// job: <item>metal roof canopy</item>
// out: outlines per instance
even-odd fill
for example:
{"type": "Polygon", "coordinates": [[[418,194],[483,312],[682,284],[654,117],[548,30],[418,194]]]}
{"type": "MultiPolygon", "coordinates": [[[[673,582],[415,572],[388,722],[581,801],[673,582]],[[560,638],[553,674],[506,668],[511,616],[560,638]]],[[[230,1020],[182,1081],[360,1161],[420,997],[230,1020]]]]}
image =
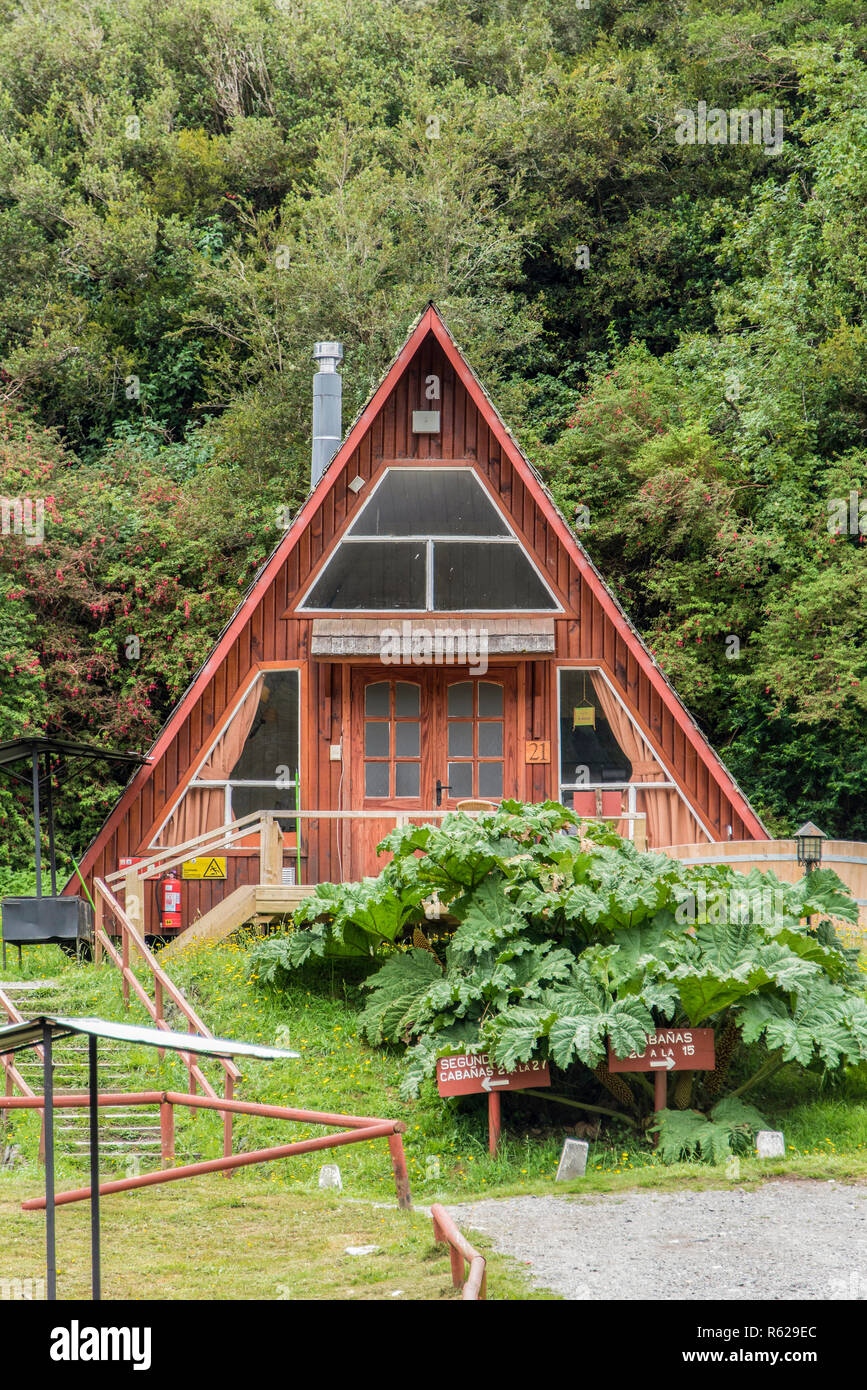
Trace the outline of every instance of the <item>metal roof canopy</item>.
{"type": "Polygon", "coordinates": [[[99,1185],[99,1136],[98,1041],[101,1037],[160,1048],[198,1053],[217,1057],[246,1056],[269,1060],[296,1059],[301,1055],[291,1050],[111,1021],[93,1017],[76,1017],[57,1015],[39,1015],[32,1019],[0,1027],[0,1053],[12,1052],[41,1044],[43,1048],[43,1090],[45,1106],[46,1287],[48,1300],[56,1300],[56,1271],[53,1072],[52,1049],[54,1039],[76,1034],[88,1036],[88,1072],[91,1199],[91,1240],[92,1298],[99,1301],[101,1295],[99,1185]]]}
{"type": "Polygon", "coordinates": [[[141,764],[148,762],[145,755],[108,749],[95,745],[78,743],[71,740],[40,735],[33,735],[0,742],[0,773],[22,784],[32,786],[37,897],[42,897],[41,840],[40,819],[40,786],[45,786],[49,820],[49,842],[51,881],[51,895],[56,897],[56,866],[54,809],[51,780],[52,776],[51,758],[53,753],[62,758],[102,759],[115,762],[141,764]],[[13,770],[15,764],[29,759],[31,764],[30,775],[24,775],[13,770]],[[40,774],[40,758],[44,754],[45,772],[40,774]]]}

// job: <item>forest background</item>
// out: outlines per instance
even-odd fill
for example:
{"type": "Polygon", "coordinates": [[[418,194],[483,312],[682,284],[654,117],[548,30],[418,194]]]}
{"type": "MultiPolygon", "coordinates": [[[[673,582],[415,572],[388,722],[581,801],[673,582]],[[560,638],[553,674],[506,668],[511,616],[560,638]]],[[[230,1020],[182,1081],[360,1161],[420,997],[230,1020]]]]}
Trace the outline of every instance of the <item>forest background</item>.
{"type": "MultiPolygon", "coordinates": [[[[43,514],[43,538],[15,534],[11,511],[0,537],[0,739],[37,730],[144,752],[308,490],[313,340],[343,340],[345,423],[365,401],[426,300],[434,298],[457,340],[663,668],[774,833],[787,834],[809,816],[831,835],[867,839],[867,708],[865,552],[867,525],[867,14],[860,0],[788,0],[774,4],[656,0],[434,0],[0,0],[0,497],[26,499],[43,514]],[[782,122],[781,144],[688,142],[682,112],[755,108],[782,122]]],[[[60,838],[67,852],[84,849],[121,786],[95,770],[60,798],[60,838]]],[[[27,800],[0,789],[3,872],[24,871],[31,854],[27,800]]]]}

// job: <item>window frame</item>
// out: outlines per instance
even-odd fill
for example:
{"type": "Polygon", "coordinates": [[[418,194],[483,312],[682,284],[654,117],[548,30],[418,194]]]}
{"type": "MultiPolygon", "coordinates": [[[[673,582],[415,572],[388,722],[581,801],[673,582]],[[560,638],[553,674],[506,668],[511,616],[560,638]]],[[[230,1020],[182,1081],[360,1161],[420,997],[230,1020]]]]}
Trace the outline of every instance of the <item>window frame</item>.
{"type": "Polygon", "coordinates": [[[349,519],[342,535],[324,558],[297,605],[296,611],[327,616],[350,611],[354,613],[366,612],[393,616],[399,613],[482,613],[489,614],[532,613],[548,615],[565,611],[554,589],[537,562],[535,557],[516,533],[508,517],[473,467],[466,465],[430,465],[424,463],[415,465],[389,464],[384,467],[369,496],[355,515],[349,519]],[[390,473],[399,472],[417,473],[421,469],[427,472],[468,474],[498,515],[508,534],[498,536],[481,536],[445,534],[441,533],[363,536],[348,534],[360,521],[390,473]],[[309,605],[310,598],[341,545],[372,543],[388,544],[394,542],[425,544],[425,608],[363,609],[320,608],[309,605]],[[459,544],[497,544],[517,547],[524,560],[528,563],[554,605],[543,608],[481,608],[469,606],[461,608],[439,608],[434,606],[434,546],[437,542],[459,544]]]}
{"type": "Polygon", "coordinates": [[[363,738],[361,757],[363,802],[417,801],[421,800],[421,776],[424,754],[422,734],[423,726],[423,701],[424,693],[421,680],[410,680],[403,674],[394,674],[363,682],[364,707],[361,714],[363,738]],[[417,726],[419,737],[419,750],[414,754],[397,753],[397,728],[401,723],[417,726]],[[367,728],[371,723],[388,728],[388,754],[368,754],[366,746],[367,728]],[[389,710],[386,715],[370,714],[366,707],[367,691],[376,685],[385,685],[388,689],[389,710]],[[418,767],[419,789],[413,793],[398,793],[397,788],[397,769],[402,763],[418,767]],[[418,693],[418,714],[402,715],[397,713],[397,685],[409,685],[418,693]],[[381,794],[367,794],[367,768],[369,764],[386,767],[388,771],[388,791],[381,794]]]}
{"type": "Polygon", "coordinates": [[[194,788],[215,789],[224,788],[224,824],[231,822],[231,790],[232,786],[267,787],[276,788],[276,779],[265,781],[238,779],[207,779],[198,777],[199,771],[207,762],[219,742],[240,710],[246,698],[259,678],[267,678],[269,674],[295,672],[298,680],[298,765],[293,778],[287,780],[286,789],[295,788],[296,806],[293,810],[263,808],[262,814],[271,814],[291,821],[296,811],[302,809],[299,794],[299,785],[304,781],[302,723],[306,689],[306,665],[300,660],[279,662],[266,662],[258,665],[250,678],[239,690],[227,716],[225,710],[221,724],[212,734],[208,744],[197,760],[193,774],[179,789],[168,810],[162,814],[159,824],[154,828],[149,838],[149,848],[154,850],[164,848],[157,843],[189,790],[194,788]]]}
{"type": "MultiPolygon", "coordinates": [[[[627,813],[637,813],[638,791],[669,790],[676,791],[689,813],[712,844],[713,835],[690,803],[673,776],[670,767],[633,716],[603,667],[597,663],[584,664],[566,661],[555,665],[554,669],[556,685],[556,740],[557,744],[556,775],[557,798],[563,805],[562,792],[628,791],[627,813]],[[662,769],[666,780],[655,782],[588,782],[579,784],[562,782],[562,760],[561,732],[562,726],[562,689],[561,674],[572,671],[587,673],[594,672],[600,675],[641,739],[662,769]]],[[[634,839],[634,821],[629,821],[627,838],[634,839]]]]}

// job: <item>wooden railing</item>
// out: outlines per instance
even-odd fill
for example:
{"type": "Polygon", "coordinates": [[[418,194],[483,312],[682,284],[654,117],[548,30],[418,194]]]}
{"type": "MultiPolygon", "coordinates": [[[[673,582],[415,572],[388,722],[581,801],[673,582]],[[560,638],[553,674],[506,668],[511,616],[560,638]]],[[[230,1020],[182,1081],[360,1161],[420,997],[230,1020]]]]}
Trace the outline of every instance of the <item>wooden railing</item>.
{"type": "Polygon", "coordinates": [[[434,1204],[431,1208],[435,1244],[447,1243],[449,1248],[453,1286],[462,1289],[462,1300],[486,1300],[486,1260],[469,1242],[460,1231],[446,1210],[439,1204],[434,1204]],[[469,1273],[465,1280],[465,1265],[469,1265],[469,1273]]]}
{"type": "MultiPolygon", "coordinates": [[[[393,821],[396,827],[404,827],[412,823],[441,820],[454,813],[454,808],[432,808],[418,810],[309,809],[280,812],[255,812],[179,844],[162,848],[131,866],[106,875],[105,882],[112,890],[124,892],[124,906],[130,919],[144,931],[145,913],[143,884],[178,866],[191,857],[208,857],[218,850],[232,848],[238,841],[259,836],[259,883],[268,885],[282,883],[283,839],[280,820],[326,822],[374,820],[393,821]]],[[[627,811],[612,815],[596,815],[580,819],[617,825],[621,821],[631,822],[633,842],[640,851],[647,848],[646,813],[627,811]]],[[[480,816],[482,811],[466,811],[467,815],[480,816]]]]}
{"type": "Polygon", "coordinates": [[[130,919],[144,932],[145,916],[144,883],[178,866],[191,857],[209,857],[218,850],[230,848],[240,840],[257,835],[259,839],[259,882],[263,884],[280,884],[282,876],[283,840],[278,814],[255,812],[179,844],[161,848],[132,866],[109,873],[104,882],[109,888],[124,892],[124,907],[130,919]]]}
{"type": "MultiPolygon", "coordinates": [[[[206,1038],[214,1036],[163,969],[145,943],[143,936],[101,878],[95,879],[97,917],[95,928],[95,947],[106,952],[121,972],[124,1003],[128,1009],[132,990],[159,1029],[170,1031],[164,1016],[165,999],[169,998],[190,1024],[190,1032],[206,1038]],[[154,999],[147,994],[131,966],[131,951],[136,950],[153,977],[154,999]],[[104,915],[107,910],[120,927],[121,947],[119,952],[104,926],[104,915]]],[[[164,1102],[161,1106],[161,1150],[164,1164],[174,1160],[174,1111],[172,1105],[164,1102]]],[[[191,1053],[179,1053],[188,1068],[190,1093],[195,1094],[197,1084],[210,1099],[220,1101],[217,1092],[191,1053]]],[[[216,1058],[224,1073],[224,1099],[231,1102],[234,1094],[234,1084],[241,1074],[231,1058],[216,1058]]],[[[224,1138],[224,1156],[230,1156],[232,1151],[232,1109],[223,1110],[224,1138]]]]}

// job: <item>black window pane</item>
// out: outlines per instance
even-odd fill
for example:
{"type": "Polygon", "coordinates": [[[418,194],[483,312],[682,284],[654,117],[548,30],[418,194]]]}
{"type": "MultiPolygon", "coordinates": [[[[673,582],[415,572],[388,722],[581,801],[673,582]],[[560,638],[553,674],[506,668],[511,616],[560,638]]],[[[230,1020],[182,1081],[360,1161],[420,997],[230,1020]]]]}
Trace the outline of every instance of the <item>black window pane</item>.
{"type": "Polygon", "coordinates": [[[389,682],[383,681],[369,684],[365,688],[365,713],[371,716],[388,717],[390,712],[389,695],[389,682]]]}
{"type": "Polygon", "coordinates": [[[478,727],[478,734],[479,744],[478,751],[480,757],[503,757],[503,723],[499,721],[490,722],[481,722],[478,727]]]}
{"type": "Polygon", "coordinates": [[[518,544],[478,544],[447,541],[434,543],[434,608],[441,611],[508,610],[550,610],[556,606],[550,594],[518,544]]]}
{"type": "Polygon", "coordinates": [[[362,543],[342,544],[329,561],[313,588],[304,606],[315,609],[378,610],[425,609],[426,563],[424,543],[362,543]]]}
{"type": "Polygon", "coordinates": [[[450,721],[448,727],[448,754],[455,757],[472,756],[473,752],[473,726],[471,722],[461,723],[450,721]]]}
{"type": "Polygon", "coordinates": [[[418,723],[410,721],[395,723],[395,751],[397,756],[408,757],[418,757],[420,749],[420,727],[418,723]]]}
{"type": "Polygon", "coordinates": [[[388,756],[390,751],[390,726],[388,722],[374,722],[368,721],[365,725],[365,755],[371,757],[388,756]]]}
{"type": "Polygon", "coordinates": [[[481,717],[499,716],[503,715],[503,687],[498,684],[481,681],[478,687],[478,712],[481,717]]]}
{"type": "MultiPolygon", "coordinates": [[[[231,790],[231,811],[233,819],[239,819],[254,812],[288,810],[296,809],[296,791],[294,787],[280,789],[273,784],[268,786],[246,787],[233,786],[231,790]]],[[[290,830],[296,828],[290,820],[281,820],[281,829],[290,830]]]]}
{"type": "Polygon", "coordinates": [[[479,795],[485,797],[503,797],[503,765],[500,761],[493,763],[479,763],[478,767],[479,785],[479,795]]]}
{"type": "Polygon", "coordinates": [[[350,528],[348,534],[360,536],[453,535],[504,536],[509,534],[507,526],[471,470],[437,469],[390,469],[359,517],[350,528]]]}
{"type": "Polygon", "coordinates": [[[473,766],[471,762],[464,763],[448,763],[448,780],[450,789],[449,794],[452,798],[469,797],[473,796],[472,779],[472,770],[473,766]]]}
{"type": "Polygon", "coordinates": [[[378,797],[387,797],[389,793],[389,763],[378,763],[372,762],[365,764],[365,796],[369,798],[378,797]]]}
{"type": "Polygon", "coordinates": [[[298,767],[298,670],[269,672],[264,678],[258,706],[242,751],[229,776],[231,780],[270,781],[286,774],[278,774],[278,768],[288,768],[290,776],[294,777],[298,767]]]}
{"type": "Polygon", "coordinates": [[[407,682],[396,682],[395,687],[395,714],[399,717],[418,717],[420,710],[420,692],[418,686],[407,682]]]}
{"type": "Polygon", "coordinates": [[[450,684],[448,688],[447,705],[447,712],[450,717],[471,717],[473,713],[473,682],[466,681],[450,684]]]}
{"type": "Polygon", "coordinates": [[[401,797],[411,797],[418,798],[420,783],[420,763],[415,762],[411,763],[395,763],[395,774],[396,796],[401,797]]]}
{"type": "Polygon", "coordinates": [[[561,783],[627,782],[632,776],[632,765],[617,743],[595,694],[589,673],[580,671],[560,671],[560,749],[561,783]],[[588,707],[594,710],[595,726],[586,722],[588,707]],[[583,711],[576,716],[575,710],[583,711]]]}

